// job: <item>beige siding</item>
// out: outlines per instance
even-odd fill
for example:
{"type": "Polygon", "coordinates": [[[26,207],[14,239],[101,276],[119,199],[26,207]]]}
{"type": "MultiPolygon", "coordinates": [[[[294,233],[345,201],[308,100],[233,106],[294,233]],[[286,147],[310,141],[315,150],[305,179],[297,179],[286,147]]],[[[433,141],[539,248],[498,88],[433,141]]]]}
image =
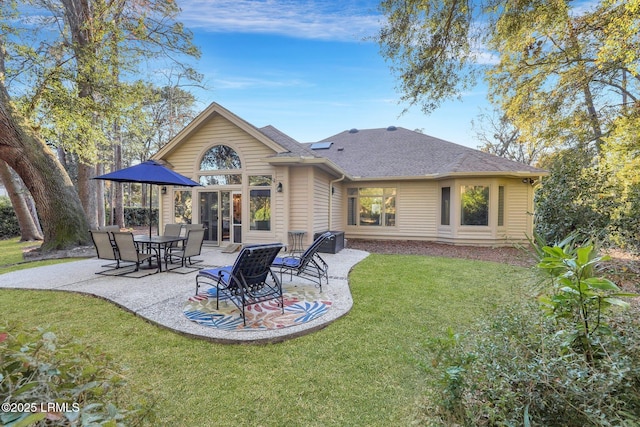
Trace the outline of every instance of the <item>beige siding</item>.
{"type": "Polygon", "coordinates": [[[515,240],[522,241],[527,235],[531,235],[532,231],[531,227],[532,221],[530,201],[532,200],[532,193],[531,186],[518,180],[514,180],[505,185],[505,224],[506,232],[504,238],[511,240],[515,240]]]}
{"type": "MultiPolygon", "coordinates": [[[[331,177],[327,174],[321,171],[316,170],[314,174],[313,189],[313,219],[312,234],[327,231],[329,230],[329,188],[331,177]]],[[[313,236],[311,236],[311,241],[313,236]]]]}
{"type": "Polygon", "coordinates": [[[216,115],[193,135],[190,139],[186,141],[165,159],[171,163],[176,171],[192,178],[196,178],[201,158],[208,149],[216,145],[222,144],[227,145],[234,149],[240,156],[243,168],[253,174],[258,173],[262,170],[273,170],[270,166],[258,160],[274,153],[270,149],[257,141],[242,130],[224,118],[216,115]]]}
{"type": "Polygon", "coordinates": [[[344,185],[342,199],[344,224],[346,224],[347,206],[346,189],[350,187],[393,187],[397,188],[396,204],[397,210],[395,227],[382,227],[378,226],[366,227],[345,226],[347,238],[424,240],[458,244],[479,245],[506,245],[524,241],[526,235],[531,233],[532,222],[530,214],[532,194],[530,186],[524,184],[519,180],[502,180],[490,178],[472,180],[426,181],[404,181],[400,182],[384,181],[361,183],[349,183],[344,185]],[[489,226],[460,226],[460,189],[461,185],[484,185],[490,187],[489,226]],[[451,226],[440,226],[440,195],[442,186],[451,186],[451,226]],[[497,227],[498,185],[505,185],[505,227],[497,227]]]}
{"type": "MultiPolygon", "coordinates": [[[[399,182],[387,181],[379,181],[363,183],[349,183],[344,186],[343,205],[347,206],[346,188],[353,187],[396,187],[396,226],[385,227],[381,226],[363,227],[345,226],[346,236],[353,238],[377,239],[432,240],[436,240],[437,234],[436,220],[439,209],[439,184],[434,181],[403,181],[399,182]]],[[[343,213],[345,225],[347,212],[345,206],[343,213]]]]}
{"type": "Polygon", "coordinates": [[[289,185],[290,189],[289,198],[289,229],[286,231],[295,230],[306,231],[305,242],[308,236],[312,229],[312,213],[311,208],[313,183],[311,169],[307,167],[292,167],[290,170],[290,176],[289,185]]]}
{"type": "Polygon", "coordinates": [[[346,224],[346,212],[345,203],[341,202],[344,198],[344,194],[343,187],[341,182],[337,182],[332,185],[334,189],[331,198],[331,221],[329,229],[333,231],[344,231],[346,224]]]}

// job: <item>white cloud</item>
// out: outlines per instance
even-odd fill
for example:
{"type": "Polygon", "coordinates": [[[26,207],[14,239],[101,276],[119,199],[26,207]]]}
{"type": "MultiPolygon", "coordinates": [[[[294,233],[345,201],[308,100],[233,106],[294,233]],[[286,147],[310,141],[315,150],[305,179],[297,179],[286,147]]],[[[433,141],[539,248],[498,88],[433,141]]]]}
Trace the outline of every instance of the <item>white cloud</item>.
{"type": "Polygon", "coordinates": [[[285,80],[278,80],[280,79],[271,80],[262,78],[244,77],[233,77],[231,78],[214,78],[213,83],[214,89],[220,90],[223,89],[243,89],[260,88],[264,89],[271,88],[297,87],[306,86],[310,85],[299,79],[285,80]]]}
{"type": "Polygon", "coordinates": [[[381,16],[374,11],[375,2],[362,0],[354,0],[339,2],[331,0],[185,0],[179,3],[182,11],[178,19],[190,27],[213,32],[232,32],[274,34],[310,39],[351,41],[374,35],[379,28],[381,16]]]}

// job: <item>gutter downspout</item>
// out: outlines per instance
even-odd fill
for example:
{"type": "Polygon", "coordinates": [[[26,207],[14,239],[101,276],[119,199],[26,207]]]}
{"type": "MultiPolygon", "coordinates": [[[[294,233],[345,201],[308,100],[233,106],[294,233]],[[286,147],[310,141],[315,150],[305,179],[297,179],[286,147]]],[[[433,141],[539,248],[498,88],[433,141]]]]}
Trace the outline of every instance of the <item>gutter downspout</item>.
{"type": "Polygon", "coordinates": [[[332,211],[333,187],[334,183],[340,182],[341,181],[345,179],[345,175],[343,174],[340,178],[330,181],[329,185],[329,189],[328,220],[328,230],[326,231],[331,231],[332,227],[332,211]]]}

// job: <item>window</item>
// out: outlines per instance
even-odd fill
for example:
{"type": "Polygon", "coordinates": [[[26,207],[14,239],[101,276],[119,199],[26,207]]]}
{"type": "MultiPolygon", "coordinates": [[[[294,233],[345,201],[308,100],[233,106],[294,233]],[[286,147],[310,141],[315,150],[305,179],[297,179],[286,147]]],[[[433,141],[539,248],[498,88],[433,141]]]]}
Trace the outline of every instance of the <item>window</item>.
{"type": "Polygon", "coordinates": [[[504,226],[504,219],[505,191],[505,187],[503,186],[499,186],[498,189],[498,212],[497,225],[500,226],[504,226]]]}
{"type": "Polygon", "coordinates": [[[188,224],[192,223],[192,191],[180,190],[174,192],[174,222],[188,224]]]}
{"type": "Polygon", "coordinates": [[[238,174],[225,174],[223,175],[201,175],[199,181],[200,184],[204,186],[211,185],[225,185],[242,184],[242,175],[238,174]]]}
{"type": "Polygon", "coordinates": [[[199,183],[204,186],[225,185],[238,185],[242,183],[242,175],[238,173],[241,168],[241,162],[237,153],[230,147],[223,145],[217,145],[208,150],[204,155],[200,163],[200,170],[199,183]],[[215,173],[206,173],[210,171],[215,171],[215,173]]]}
{"type": "Polygon", "coordinates": [[[257,175],[253,176],[249,176],[249,201],[250,207],[249,211],[250,217],[250,229],[267,231],[271,230],[271,186],[273,181],[271,175],[257,175]]]}
{"type": "Polygon", "coordinates": [[[441,225],[450,225],[450,204],[451,196],[450,187],[441,187],[441,225]]]}
{"type": "Polygon", "coordinates": [[[396,222],[396,188],[350,188],[347,192],[348,199],[347,220],[348,225],[371,226],[395,226],[396,222]]]}
{"type": "Polygon", "coordinates": [[[200,170],[204,171],[213,170],[220,170],[241,169],[241,162],[239,157],[233,149],[224,145],[218,145],[208,150],[204,155],[200,165],[200,170]]]}
{"type": "Polygon", "coordinates": [[[483,186],[461,186],[461,225],[484,226],[488,226],[489,194],[489,187],[483,186]]]}

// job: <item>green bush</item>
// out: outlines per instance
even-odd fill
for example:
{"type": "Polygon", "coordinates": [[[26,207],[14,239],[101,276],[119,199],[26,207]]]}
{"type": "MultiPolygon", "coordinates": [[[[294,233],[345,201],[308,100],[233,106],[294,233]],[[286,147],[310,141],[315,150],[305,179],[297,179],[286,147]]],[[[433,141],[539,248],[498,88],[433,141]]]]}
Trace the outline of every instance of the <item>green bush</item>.
{"type": "Polygon", "coordinates": [[[0,402],[4,406],[0,416],[0,424],[7,426],[59,426],[100,425],[115,426],[134,425],[152,419],[151,406],[147,401],[141,401],[130,407],[125,408],[123,402],[131,402],[131,394],[121,369],[108,354],[71,339],[58,336],[47,329],[27,330],[15,325],[0,326],[0,402]]]}
{"type": "Polygon", "coordinates": [[[607,243],[613,228],[611,215],[618,211],[620,202],[619,189],[614,188],[608,180],[608,174],[597,165],[594,154],[579,149],[571,149],[555,153],[544,166],[550,172],[549,176],[544,178],[541,186],[535,191],[535,231],[548,242],[559,241],[573,233],[577,233],[581,239],[594,238],[607,243]]]}
{"type": "Polygon", "coordinates": [[[611,259],[607,256],[598,256],[593,244],[588,242],[578,245],[574,243],[574,235],[553,246],[545,246],[541,248],[543,254],[537,266],[546,272],[550,280],[549,290],[539,297],[542,307],[550,318],[565,321],[556,323],[567,326],[557,330],[555,334],[565,336],[564,345],[573,349],[584,355],[586,361],[591,364],[597,355],[600,336],[611,334],[608,319],[609,311],[614,307],[628,308],[629,304],[620,298],[633,297],[637,295],[622,292],[615,283],[600,274],[600,266],[611,259]]]}
{"type": "Polygon", "coordinates": [[[0,196],[0,239],[5,239],[15,237],[20,235],[20,230],[18,221],[13,208],[7,196],[0,196]]]}
{"type": "Polygon", "coordinates": [[[550,282],[542,291],[537,303],[528,301],[516,306],[504,307],[498,316],[479,325],[478,330],[464,338],[451,332],[444,339],[432,339],[426,344],[422,364],[429,374],[440,380],[429,393],[429,401],[434,402],[426,421],[431,424],[558,426],[579,426],[640,425],[640,323],[636,314],[625,310],[630,305],[619,298],[636,295],[621,292],[614,283],[601,275],[601,265],[609,259],[605,256],[599,256],[590,242],[576,243],[576,234],[552,246],[546,245],[543,238],[537,234],[531,241],[534,255],[539,262],[538,267],[550,282]]]}
{"type": "Polygon", "coordinates": [[[441,379],[438,387],[430,390],[428,400],[436,403],[433,407],[427,408],[426,423],[433,425],[477,425],[584,426],[637,425],[640,421],[640,322],[629,313],[615,315],[610,324],[615,333],[602,337],[598,344],[603,355],[596,363],[588,363],[580,353],[566,351],[563,336],[555,334],[556,321],[544,315],[535,304],[531,302],[509,308],[489,322],[482,324],[476,332],[459,340],[430,341],[426,347],[427,353],[423,364],[428,373],[441,379]]]}
{"type": "MultiPolygon", "coordinates": [[[[124,215],[125,227],[144,226],[149,226],[149,209],[140,207],[124,207],[124,215]]],[[[153,208],[151,212],[152,218],[151,217],[152,224],[158,224],[158,216],[159,212],[157,208],[153,208]]],[[[107,224],[111,223],[110,217],[107,210],[107,215],[106,222],[107,224]]]]}

